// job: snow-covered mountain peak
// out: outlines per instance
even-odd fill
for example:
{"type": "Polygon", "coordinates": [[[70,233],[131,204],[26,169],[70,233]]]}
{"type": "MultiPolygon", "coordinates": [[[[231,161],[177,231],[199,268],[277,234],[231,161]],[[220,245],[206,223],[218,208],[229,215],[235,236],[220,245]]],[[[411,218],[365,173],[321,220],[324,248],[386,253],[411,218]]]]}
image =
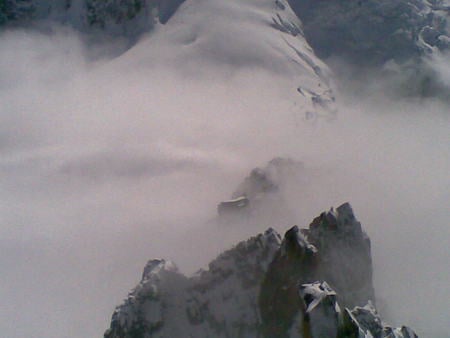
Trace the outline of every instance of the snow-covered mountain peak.
{"type": "Polygon", "coordinates": [[[110,329],[105,333],[105,337],[113,338],[136,337],[179,337],[183,336],[202,337],[220,337],[233,336],[252,337],[259,322],[258,301],[259,285],[275,253],[279,248],[282,238],[272,228],[265,232],[240,243],[233,248],[223,253],[210,263],[207,270],[201,270],[189,279],[179,274],[172,263],[164,260],[150,260],[145,267],[142,280],[131,292],[123,304],[117,308],[113,315],[110,329]]]}
{"type": "MultiPolygon", "coordinates": [[[[220,255],[210,263],[207,270],[201,270],[191,278],[184,277],[175,270],[172,263],[161,260],[152,260],[145,266],[143,280],[130,294],[123,304],[117,308],[112,317],[111,327],[105,333],[105,338],[188,337],[271,337],[357,337],[371,337],[388,338],[393,331],[398,338],[417,337],[410,328],[393,329],[383,324],[371,302],[374,298],[370,263],[363,270],[358,267],[357,274],[347,270],[345,265],[359,264],[358,260],[370,254],[370,246],[361,251],[360,246],[367,242],[365,238],[353,238],[354,245],[348,242],[344,245],[337,243],[336,257],[330,264],[329,247],[323,245],[327,235],[322,231],[317,239],[318,249],[309,242],[308,236],[315,226],[314,222],[309,229],[301,230],[295,226],[287,231],[283,239],[272,229],[240,243],[220,255]],[[363,306],[351,310],[355,304],[363,306]],[[346,306],[342,311],[340,305],[346,306]]],[[[349,205],[345,204],[335,210],[321,214],[343,225],[357,222],[349,205]]],[[[331,223],[324,221],[317,226],[330,230],[331,223]]]]}
{"type": "MultiPolygon", "coordinates": [[[[163,28],[173,40],[181,42],[189,52],[210,62],[228,65],[234,68],[251,67],[259,67],[272,72],[293,76],[300,74],[312,78],[311,82],[326,82],[327,66],[317,59],[305,39],[301,29],[301,23],[287,3],[281,0],[277,1],[233,0],[229,1],[207,0],[188,0],[179,9],[171,20],[170,24],[163,28]]],[[[300,82],[307,85],[304,81],[300,82]]]]}

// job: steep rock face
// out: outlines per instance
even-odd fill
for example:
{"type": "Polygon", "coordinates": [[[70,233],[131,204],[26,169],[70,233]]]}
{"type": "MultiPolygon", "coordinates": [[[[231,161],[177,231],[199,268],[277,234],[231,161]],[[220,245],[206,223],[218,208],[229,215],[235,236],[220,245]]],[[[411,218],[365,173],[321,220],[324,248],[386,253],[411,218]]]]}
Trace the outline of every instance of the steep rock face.
{"type": "Polygon", "coordinates": [[[302,21],[305,36],[317,55],[328,63],[339,79],[344,79],[346,83],[357,83],[356,88],[365,86],[370,78],[384,83],[384,95],[393,96],[438,97],[446,101],[450,100],[448,84],[440,79],[439,75],[432,65],[433,59],[450,50],[450,3],[446,0],[427,1],[423,0],[388,0],[346,1],[323,0],[319,1],[303,0],[288,0],[291,6],[302,21]]]}
{"type": "Polygon", "coordinates": [[[264,233],[240,243],[232,249],[225,252],[209,264],[208,270],[202,270],[189,279],[182,276],[174,270],[173,265],[161,260],[150,261],[145,268],[142,281],[129,295],[124,304],[118,307],[113,315],[110,329],[105,334],[105,338],[181,337],[256,337],[259,325],[258,305],[257,300],[261,282],[276,250],[280,247],[281,238],[274,230],[270,229],[264,233]]]}
{"type": "Polygon", "coordinates": [[[325,282],[317,282],[310,284],[304,284],[300,286],[300,295],[305,309],[303,315],[303,320],[300,327],[294,328],[292,330],[301,330],[303,337],[336,337],[340,326],[339,320],[340,308],[337,302],[337,296],[335,291],[325,282]]]}
{"type": "Polygon", "coordinates": [[[180,274],[175,266],[172,262],[163,260],[151,260],[147,264],[144,270],[141,282],[130,292],[123,305],[117,307],[112,317],[111,326],[104,336],[107,338],[120,337],[152,337],[176,317],[173,317],[173,311],[179,306],[180,299],[176,298],[179,295],[180,287],[186,284],[186,278],[180,274]]]}
{"type": "Polygon", "coordinates": [[[375,300],[372,279],[372,264],[371,257],[370,240],[355,217],[350,204],[346,203],[337,208],[323,213],[310,224],[309,231],[306,231],[308,240],[319,249],[320,261],[320,265],[317,274],[318,279],[325,280],[338,292],[343,305],[351,307],[366,304],[368,300],[375,300]]]}
{"type": "Polygon", "coordinates": [[[201,271],[192,278],[192,283],[188,290],[187,311],[190,324],[198,327],[196,337],[256,337],[259,327],[259,313],[257,301],[261,283],[274,254],[280,245],[281,238],[274,230],[270,229],[264,233],[238,244],[235,248],[224,253],[209,264],[209,270],[201,271]]]}
{"type": "Polygon", "coordinates": [[[262,325],[262,332],[265,337],[288,337],[288,333],[296,316],[302,311],[301,300],[297,296],[299,284],[315,281],[318,264],[318,253],[316,248],[308,242],[306,238],[302,235],[298,227],[296,226],[287,231],[282,244],[269,267],[268,271],[262,284],[259,297],[262,325]]]}
{"type": "Polygon", "coordinates": [[[296,226],[289,230],[286,234],[281,247],[271,264],[264,280],[260,296],[261,316],[263,324],[263,329],[267,337],[286,337],[289,330],[294,320],[301,308],[296,302],[292,302],[296,293],[299,284],[308,283],[318,280],[325,280],[337,291],[342,305],[350,307],[366,304],[370,300],[375,300],[372,278],[372,270],[370,246],[370,241],[353,214],[351,206],[346,203],[339,207],[323,213],[312,222],[309,229],[299,230],[296,226]]]}
{"type": "Polygon", "coordinates": [[[448,21],[450,6],[446,0],[429,1],[417,0],[412,1],[406,0],[339,1],[327,0],[318,1],[310,0],[289,0],[291,6],[304,24],[305,36],[320,58],[327,58],[333,56],[344,58],[354,64],[375,65],[380,65],[391,59],[400,63],[428,52],[435,48],[443,50],[450,47],[449,31],[450,27],[448,21]]]}
{"type": "Polygon", "coordinates": [[[348,203],[324,213],[313,221],[308,230],[301,230],[296,226],[287,231],[283,239],[272,229],[241,243],[222,254],[210,263],[207,270],[201,270],[191,278],[187,278],[178,273],[174,265],[163,260],[152,260],[146,265],[142,280],[125,301],[113,314],[111,326],[105,333],[105,338],[188,337],[260,337],[275,338],[288,337],[319,338],[323,337],[408,338],[417,337],[412,330],[405,327],[394,329],[383,324],[371,302],[374,298],[372,282],[369,241],[353,213],[348,203]],[[355,304],[363,306],[351,309],[355,304]],[[345,306],[342,311],[339,303],[345,306]],[[357,269],[351,270],[353,264],[357,269]]]}

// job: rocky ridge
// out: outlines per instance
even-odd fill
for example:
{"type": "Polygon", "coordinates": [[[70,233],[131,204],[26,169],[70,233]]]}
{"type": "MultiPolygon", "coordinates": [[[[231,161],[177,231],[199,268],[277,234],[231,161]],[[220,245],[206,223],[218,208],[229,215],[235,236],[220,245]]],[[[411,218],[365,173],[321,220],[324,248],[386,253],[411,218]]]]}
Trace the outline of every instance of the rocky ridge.
{"type": "Polygon", "coordinates": [[[147,263],[140,284],[132,290],[123,304],[117,307],[112,317],[111,326],[105,333],[105,338],[188,337],[299,337],[310,338],[319,337],[410,338],[418,336],[408,327],[393,328],[383,323],[375,309],[370,248],[370,241],[354,216],[350,205],[346,203],[339,207],[323,213],[312,222],[308,229],[299,229],[296,225],[287,231],[283,239],[273,228],[240,243],[211,262],[207,270],[201,270],[190,278],[183,276],[172,263],[164,260],[152,260],[147,263]]]}
{"type": "MultiPolygon", "coordinates": [[[[272,23],[273,27],[293,35],[304,35],[316,53],[320,58],[339,57],[353,63],[364,65],[381,65],[390,60],[401,63],[437,50],[443,51],[450,49],[450,26],[449,22],[450,4],[447,0],[437,0],[429,1],[419,0],[409,1],[405,0],[331,1],[289,0],[287,4],[280,0],[273,1],[281,11],[290,6],[301,21],[301,26],[280,16],[275,16],[272,23]]],[[[158,22],[165,24],[185,0],[64,0],[48,1],[26,0],[5,0],[0,3],[0,24],[26,24],[32,21],[48,19],[65,24],[69,24],[79,29],[99,29],[122,35],[135,35],[150,30],[158,22]]]]}

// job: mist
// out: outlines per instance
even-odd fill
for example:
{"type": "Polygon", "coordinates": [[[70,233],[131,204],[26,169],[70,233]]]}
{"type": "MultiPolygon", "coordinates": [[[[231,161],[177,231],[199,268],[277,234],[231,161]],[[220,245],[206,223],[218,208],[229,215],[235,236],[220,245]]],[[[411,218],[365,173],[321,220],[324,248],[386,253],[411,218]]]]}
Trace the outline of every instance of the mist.
{"type": "MultiPolygon", "coordinates": [[[[450,197],[450,161],[449,104],[437,99],[386,98],[381,91],[373,90],[354,96],[351,87],[338,89],[338,113],[335,119],[319,116],[313,121],[307,120],[297,97],[295,79],[281,67],[266,68],[268,60],[261,58],[258,65],[234,64],[241,56],[222,60],[174,53],[179,44],[146,36],[133,48],[120,56],[108,57],[108,53],[93,53],[78,34],[67,29],[56,28],[51,34],[20,30],[6,31],[0,35],[0,87],[1,117],[0,132],[0,243],[2,254],[0,261],[0,294],[4,304],[0,309],[0,326],[5,337],[100,337],[108,326],[113,310],[139,280],[146,261],[152,258],[171,258],[182,271],[189,274],[202,267],[224,249],[271,226],[282,233],[295,223],[304,228],[323,210],[349,200],[358,218],[371,238],[376,292],[379,310],[393,324],[411,325],[421,336],[443,337],[446,333],[450,295],[449,249],[448,204],[450,197]],[[299,178],[287,183],[280,192],[287,213],[274,224],[262,216],[252,223],[219,226],[214,222],[217,203],[228,198],[252,168],[264,165],[275,156],[289,157],[304,163],[305,168],[299,178]]],[[[450,82],[448,57],[435,63],[444,84],[450,82]]],[[[377,82],[370,88],[383,88],[384,82],[377,82]]],[[[181,44],[192,38],[186,35],[181,44]]]]}

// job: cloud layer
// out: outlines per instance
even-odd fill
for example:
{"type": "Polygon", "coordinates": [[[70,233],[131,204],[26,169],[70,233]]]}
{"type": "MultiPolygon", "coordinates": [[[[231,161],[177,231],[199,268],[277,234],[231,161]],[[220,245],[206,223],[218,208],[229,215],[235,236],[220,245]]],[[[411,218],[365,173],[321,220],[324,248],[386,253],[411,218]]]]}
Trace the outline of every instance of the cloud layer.
{"type": "MultiPolygon", "coordinates": [[[[86,48],[75,33],[63,29],[49,35],[26,31],[9,31],[0,35],[0,99],[1,105],[0,142],[0,245],[2,249],[0,293],[5,305],[0,310],[0,325],[5,336],[80,337],[100,336],[106,327],[113,309],[137,281],[147,259],[157,257],[173,259],[184,272],[192,272],[238,240],[271,226],[283,232],[294,222],[304,227],[322,210],[349,200],[373,241],[376,289],[380,305],[396,324],[409,324],[425,335],[443,336],[450,292],[448,285],[448,218],[450,151],[448,104],[435,100],[422,101],[388,100],[379,95],[353,96],[344,90],[339,97],[339,115],[335,121],[319,118],[314,122],[304,120],[305,109],[297,93],[295,79],[275,67],[275,71],[262,70],[268,61],[262,56],[260,65],[244,65],[236,69],[232,59],[203,58],[186,52],[182,61],[174,53],[186,43],[145,40],[119,58],[88,60],[86,48]],[[215,216],[216,204],[229,196],[251,168],[262,165],[275,156],[291,157],[305,163],[304,176],[287,185],[282,194],[290,214],[276,224],[267,224],[263,220],[247,227],[219,227],[211,221],[215,216]]],[[[438,66],[446,70],[449,63],[442,59],[438,66]]]]}

